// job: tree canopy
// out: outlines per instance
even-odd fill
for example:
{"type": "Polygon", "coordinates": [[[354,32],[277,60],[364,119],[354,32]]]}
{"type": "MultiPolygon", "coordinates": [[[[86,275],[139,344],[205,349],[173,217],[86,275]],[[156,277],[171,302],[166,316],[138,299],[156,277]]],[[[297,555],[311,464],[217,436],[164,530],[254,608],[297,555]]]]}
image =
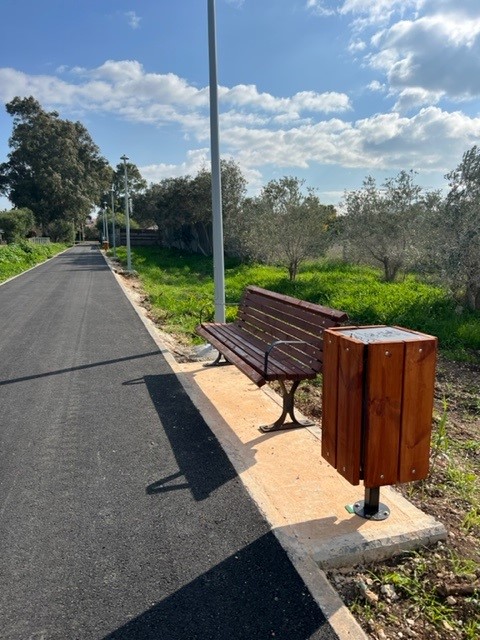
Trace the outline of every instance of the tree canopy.
{"type": "Polygon", "coordinates": [[[330,241],[330,232],[336,217],[336,209],[330,205],[322,205],[313,188],[304,189],[304,181],[292,176],[285,176],[281,179],[270,181],[263,189],[260,196],[251,200],[245,210],[245,219],[250,221],[244,227],[245,235],[242,241],[249,250],[252,257],[266,262],[283,264],[287,269],[291,280],[295,280],[300,264],[307,259],[323,255],[330,241]]]}
{"type": "Polygon", "coordinates": [[[369,176],[364,180],[362,189],[346,193],[344,201],[345,215],[342,221],[344,237],[348,242],[355,257],[382,265],[386,281],[393,281],[399,270],[405,267],[413,256],[416,226],[417,220],[424,210],[424,198],[421,187],[415,184],[413,172],[401,171],[396,177],[386,180],[381,189],[377,187],[375,179],[369,176]]]}
{"type": "Polygon", "coordinates": [[[480,149],[475,146],[465,153],[458,167],[446,175],[450,188],[445,202],[443,232],[439,241],[440,250],[439,260],[453,285],[463,291],[465,303],[472,309],[480,309],[480,149]]]}
{"type": "Polygon", "coordinates": [[[29,208],[34,214],[37,224],[46,230],[50,222],[61,219],[81,224],[108,189],[111,181],[112,171],[107,162],[100,154],[88,131],[81,123],[60,119],[58,112],[46,112],[34,97],[22,98],[16,97],[5,106],[7,111],[13,118],[13,130],[9,141],[10,151],[7,162],[0,164],[0,192],[8,197],[16,208],[29,208]]]}

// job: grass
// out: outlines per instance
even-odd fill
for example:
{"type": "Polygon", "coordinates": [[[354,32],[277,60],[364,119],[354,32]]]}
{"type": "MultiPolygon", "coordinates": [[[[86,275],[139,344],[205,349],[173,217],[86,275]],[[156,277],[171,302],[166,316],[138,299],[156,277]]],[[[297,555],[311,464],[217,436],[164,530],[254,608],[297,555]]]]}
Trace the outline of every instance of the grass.
{"type": "MultiPolygon", "coordinates": [[[[376,269],[329,260],[321,260],[304,264],[295,282],[290,282],[283,268],[254,264],[243,264],[227,258],[225,268],[226,301],[237,304],[246,285],[254,284],[303,299],[346,311],[353,324],[378,324],[397,325],[437,336],[443,353],[457,360],[468,360],[472,358],[471,351],[480,350],[480,314],[458,309],[456,303],[445,289],[423,282],[415,275],[406,275],[402,282],[387,283],[382,280],[382,273],[376,269]]],[[[158,248],[133,248],[132,253],[132,266],[138,272],[152,307],[152,313],[162,324],[164,329],[194,341],[194,329],[199,320],[213,317],[213,268],[211,258],[158,248]]],[[[126,253],[123,247],[116,251],[121,261],[126,264],[126,253]]],[[[227,308],[227,319],[234,316],[235,310],[227,308]]]]}
{"type": "Polygon", "coordinates": [[[27,241],[18,244],[0,245],[0,283],[14,276],[19,274],[57,254],[67,248],[67,244],[53,243],[42,245],[37,245],[27,241]]]}

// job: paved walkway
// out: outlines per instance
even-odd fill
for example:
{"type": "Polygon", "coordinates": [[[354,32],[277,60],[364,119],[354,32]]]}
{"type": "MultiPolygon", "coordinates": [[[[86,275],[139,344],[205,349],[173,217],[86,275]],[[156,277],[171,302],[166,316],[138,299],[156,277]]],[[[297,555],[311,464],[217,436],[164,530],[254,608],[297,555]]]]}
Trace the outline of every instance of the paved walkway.
{"type": "MultiPolygon", "coordinates": [[[[333,639],[337,636],[312,595],[249,494],[229,459],[112,275],[98,249],[80,245],[0,287],[0,634],[3,640],[144,639],[178,640],[333,639]]],[[[347,630],[343,637],[362,637],[347,630]]],[[[333,594],[326,588],[326,601],[333,594]]]]}

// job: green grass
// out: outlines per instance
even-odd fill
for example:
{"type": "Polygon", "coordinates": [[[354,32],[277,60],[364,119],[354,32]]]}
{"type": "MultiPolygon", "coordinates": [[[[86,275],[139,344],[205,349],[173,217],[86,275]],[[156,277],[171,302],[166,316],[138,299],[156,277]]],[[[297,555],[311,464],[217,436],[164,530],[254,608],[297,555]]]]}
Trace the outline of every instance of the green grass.
{"type": "MultiPolygon", "coordinates": [[[[227,258],[225,266],[226,301],[230,303],[237,303],[245,286],[254,284],[303,299],[346,311],[353,324],[378,324],[397,325],[437,336],[442,350],[446,355],[465,360],[479,355],[471,353],[480,350],[480,314],[457,310],[457,305],[445,289],[423,282],[415,275],[407,275],[401,282],[387,283],[382,280],[382,273],[376,269],[329,260],[321,260],[304,264],[295,283],[290,282],[283,268],[254,264],[243,264],[227,258]]],[[[154,248],[133,248],[132,253],[132,266],[140,275],[154,312],[167,330],[192,339],[195,325],[202,319],[212,317],[214,288],[212,259],[206,257],[177,251],[154,248]]],[[[125,248],[119,248],[117,252],[122,262],[126,262],[125,248]]],[[[227,317],[233,317],[235,311],[227,308],[227,317]]]]}
{"type": "Polygon", "coordinates": [[[18,244],[0,245],[0,283],[46,260],[67,248],[67,244],[53,243],[42,245],[38,245],[28,242],[23,242],[18,244]]]}

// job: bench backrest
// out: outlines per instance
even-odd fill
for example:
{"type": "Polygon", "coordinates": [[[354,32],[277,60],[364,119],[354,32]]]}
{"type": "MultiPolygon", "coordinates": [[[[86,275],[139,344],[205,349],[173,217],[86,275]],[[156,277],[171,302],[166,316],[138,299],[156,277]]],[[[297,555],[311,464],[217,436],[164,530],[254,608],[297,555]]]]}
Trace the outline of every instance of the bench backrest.
{"type": "Polygon", "coordinates": [[[236,324],[251,335],[269,345],[276,340],[289,341],[301,341],[305,344],[281,344],[275,350],[275,357],[281,359],[282,354],[289,358],[293,358],[319,372],[322,366],[323,358],[323,329],[338,326],[347,321],[348,317],[345,312],[332,309],[267,290],[254,286],[248,286],[245,291],[239,307],[236,324]]]}

